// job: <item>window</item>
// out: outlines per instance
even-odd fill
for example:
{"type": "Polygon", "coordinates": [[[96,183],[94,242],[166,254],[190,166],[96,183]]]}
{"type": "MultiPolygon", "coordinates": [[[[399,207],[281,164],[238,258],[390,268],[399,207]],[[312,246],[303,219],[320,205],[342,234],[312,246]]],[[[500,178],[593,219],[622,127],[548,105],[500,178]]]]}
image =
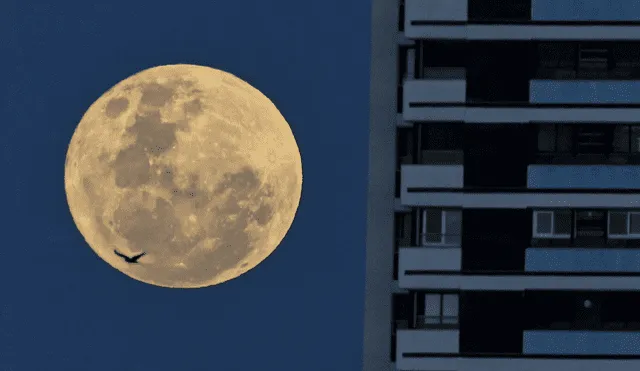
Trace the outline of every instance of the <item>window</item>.
{"type": "Polygon", "coordinates": [[[414,153],[414,137],[413,132],[411,128],[399,128],[397,131],[397,138],[396,136],[397,145],[396,149],[397,153],[396,169],[399,170],[403,164],[412,164],[415,162],[414,153]]]}
{"type": "Polygon", "coordinates": [[[415,236],[416,234],[416,226],[414,222],[416,216],[415,212],[396,212],[394,216],[395,222],[394,230],[395,230],[394,258],[393,275],[394,280],[398,280],[399,266],[399,249],[403,247],[413,246],[417,245],[415,236]]]}
{"type": "Polygon", "coordinates": [[[419,126],[420,132],[420,146],[422,150],[463,150],[463,145],[462,140],[464,128],[462,124],[456,123],[448,123],[444,124],[423,124],[419,126]]]}
{"type": "Polygon", "coordinates": [[[533,226],[533,236],[537,238],[570,238],[571,234],[571,210],[540,210],[538,211],[534,211],[533,226]]]}
{"type": "Polygon", "coordinates": [[[614,239],[640,239],[640,211],[615,211],[608,214],[608,237],[614,239]]]}
{"type": "Polygon", "coordinates": [[[396,141],[396,163],[395,186],[395,197],[400,197],[401,191],[401,168],[403,164],[411,164],[415,162],[414,149],[414,141],[412,129],[406,128],[400,128],[397,130],[396,141]]]}
{"type": "Polygon", "coordinates": [[[606,212],[599,210],[580,210],[575,212],[575,238],[578,239],[596,241],[605,242],[601,239],[605,238],[606,230],[606,212]]]}
{"type": "Polygon", "coordinates": [[[459,245],[460,241],[462,222],[462,212],[459,210],[425,209],[422,214],[422,224],[421,237],[422,245],[459,245]]]}
{"type": "Polygon", "coordinates": [[[611,52],[607,43],[599,43],[584,43],[580,44],[579,53],[579,60],[578,58],[580,72],[587,74],[595,72],[605,72],[610,68],[611,52]]]}
{"type": "Polygon", "coordinates": [[[439,294],[427,293],[424,297],[424,314],[421,324],[429,326],[434,325],[453,325],[458,324],[458,294],[439,294]]]}
{"type": "Polygon", "coordinates": [[[633,154],[634,153],[640,152],[640,126],[631,126],[631,132],[630,137],[631,141],[630,143],[631,147],[630,150],[633,154]]]}
{"type": "Polygon", "coordinates": [[[612,151],[615,153],[624,153],[629,152],[630,147],[629,134],[630,127],[623,125],[615,125],[613,133],[613,138],[612,151]]]}
{"type": "Polygon", "coordinates": [[[463,134],[464,128],[462,124],[455,122],[449,123],[439,123],[419,124],[414,127],[417,129],[416,137],[419,138],[419,162],[423,164],[440,164],[445,165],[462,164],[464,160],[463,147],[463,134]]]}
{"type": "Polygon", "coordinates": [[[411,245],[411,234],[412,226],[413,222],[412,213],[408,212],[395,212],[395,234],[396,242],[397,246],[405,247],[411,245]]]}
{"type": "Polygon", "coordinates": [[[538,126],[538,152],[549,152],[568,153],[573,151],[573,138],[575,129],[573,125],[565,125],[543,124],[538,126]]]}
{"type": "Polygon", "coordinates": [[[539,152],[555,152],[556,148],[556,134],[555,125],[544,124],[539,126],[538,133],[538,140],[537,140],[539,152]]]}
{"type": "Polygon", "coordinates": [[[557,42],[555,43],[540,43],[538,46],[538,54],[539,60],[538,65],[539,69],[537,73],[539,78],[563,79],[564,78],[575,78],[576,56],[576,44],[557,42]]]}
{"type": "Polygon", "coordinates": [[[638,69],[640,66],[640,50],[637,44],[633,43],[623,43],[625,42],[618,43],[616,42],[612,47],[612,52],[613,56],[615,77],[622,78],[631,78],[636,79],[638,76],[638,69]]]}
{"type": "Polygon", "coordinates": [[[531,20],[531,0],[512,0],[508,1],[500,0],[468,0],[468,8],[469,20],[494,20],[502,21],[509,20],[513,21],[522,20],[531,20]]]}

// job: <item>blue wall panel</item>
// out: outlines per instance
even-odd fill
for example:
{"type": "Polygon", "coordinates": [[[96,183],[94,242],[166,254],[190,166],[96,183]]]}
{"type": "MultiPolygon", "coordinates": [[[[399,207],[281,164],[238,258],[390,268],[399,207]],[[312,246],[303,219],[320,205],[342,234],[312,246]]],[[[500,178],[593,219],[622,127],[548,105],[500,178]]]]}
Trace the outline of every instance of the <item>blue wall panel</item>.
{"type": "Polygon", "coordinates": [[[532,18],[535,20],[640,20],[640,1],[636,0],[532,0],[532,18]]]}
{"type": "Polygon", "coordinates": [[[640,355],[640,332],[617,332],[595,331],[525,331],[524,336],[523,353],[528,354],[570,354],[574,355],[578,354],[607,355],[640,355]]]}
{"type": "Polygon", "coordinates": [[[530,83],[530,101],[533,103],[619,103],[623,104],[628,103],[640,103],[640,81],[606,80],[597,81],[575,80],[532,80],[530,83]]]}
{"type": "Polygon", "coordinates": [[[590,189],[604,189],[608,188],[629,189],[640,189],[640,166],[600,165],[530,165],[528,168],[528,177],[527,184],[528,188],[557,189],[577,188],[590,189]]]}
{"type": "Polygon", "coordinates": [[[620,249],[604,248],[600,249],[592,248],[528,248],[526,251],[525,266],[525,271],[553,272],[640,272],[640,249],[620,249]]]}

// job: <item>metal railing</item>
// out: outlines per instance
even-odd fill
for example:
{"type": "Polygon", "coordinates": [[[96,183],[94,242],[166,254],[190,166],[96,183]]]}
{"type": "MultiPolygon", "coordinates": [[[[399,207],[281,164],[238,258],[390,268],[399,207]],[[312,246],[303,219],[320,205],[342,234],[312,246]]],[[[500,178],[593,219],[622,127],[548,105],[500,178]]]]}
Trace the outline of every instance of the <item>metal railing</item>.
{"type": "Polygon", "coordinates": [[[416,328],[422,328],[445,327],[457,327],[459,322],[458,316],[448,316],[442,315],[438,316],[416,315],[416,328]]]}
{"type": "Polygon", "coordinates": [[[587,165],[627,164],[640,164],[640,152],[614,152],[606,154],[579,154],[567,152],[539,152],[535,154],[533,161],[537,164],[564,164],[568,165],[572,164],[587,165]]]}
{"type": "Polygon", "coordinates": [[[437,246],[446,247],[450,247],[459,246],[461,243],[461,234],[453,234],[431,233],[419,233],[419,240],[421,247],[439,247],[437,246]]]}
{"type": "MultiPolygon", "coordinates": [[[[464,161],[464,153],[462,149],[457,149],[453,150],[420,150],[417,154],[411,153],[404,156],[398,159],[398,163],[401,165],[462,165],[464,161]]],[[[396,171],[401,171],[401,169],[396,169],[396,171]]]]}
{"type": "Polygon", "coordinates": [[[539,68],[536,72],[534,79],[539,80],[627,80],[625,79],[635,80],[640,78],[640,68],[636,67],[632,67],[618,68],[599,70],[581,69],[573,67],[566,68],[539,68]]]}
{"type": "Polygon", "coordinates": [[[636,321],[598,321],[594,323],[559,322],[554,322],[547,324],[541,324],[534,326],[528,330],[548,330],[552,331],[557,330],[578,330],[601,331],[640,331],[640,322],[636,321]]]}

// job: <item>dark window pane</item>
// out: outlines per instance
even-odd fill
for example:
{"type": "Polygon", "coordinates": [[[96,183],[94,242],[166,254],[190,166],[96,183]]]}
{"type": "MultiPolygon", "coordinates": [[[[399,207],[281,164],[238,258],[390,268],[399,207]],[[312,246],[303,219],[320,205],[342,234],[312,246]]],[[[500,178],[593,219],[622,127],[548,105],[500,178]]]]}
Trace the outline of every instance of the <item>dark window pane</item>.
{"type": "Polygon", "coordinates": [[[427,126],[423,132],[426,132],[427,137],[426,139],[427,149],[434,150],[446,150],[448,146],[448,138],[450,135],[445,127],[441,126],[427,126]]]}
{"type": "Polygon", "coordinates": [[[621,153],[620,152],[624,153],[629,151],[629,133],[630,131],[628,126],[616,126],[614,130],[613,141],[613,152],[621,153]]]}
{"type": "Polygon", "coordinates": [[[631,213],[630,218],[630,233],[633,234],[640,234],[640,213],[631,213]]]}
{"type": "Polygon", "coordinates": [[[566,211],[558,211],[554,212],[554,234],[569,235],[571,232],[571,211],[567,210],[566,211]]]}
{"type": "Polygon", "coordinates": [[[634,152],[640,152],[640,126],[635,126],[631,127],[631,151],[634,152]]]}
{"type": "Polygon", "coordinates": [[[446,230],[447,235],[456,236],[461,236],[462,219],[461,221],[462,216],[462,212],[458,210],[451,210],[446,212],[445,216],[446,230]]]}
{"type": "Polygon", "coordinates": [[[425,232],[432,233],[441,233],[442,227],[442,210],[437,210],[431,209],[426,211],[427,223],[427,231],[425,232]]]}
{"type": "Polygon", "coordinates": [[[573,130],[572,125],[559,125],[557,128],[557,140],[556,144],[558,152],[572,152],[573,134],[574,128],[573,130]]]}
{"type": "Polygon", "coordinates": [[[466,67],[468,54],[468,49],[465,41],[443,41],[439,40],[435,41],[424,41],[422,49],[425,67],[441,67],[445,68],[466,67]]]}
{"type": "Polygon", "coordinates": [[[461,124],[448,124],[447,126],[448,134],[449,132],[448,145],[450,150],[463,149],[463,138],[464,126],[461,124]]]}
{"type": "Polygon", "coordinates": [[[405,164],[409,164],[413,163],[413,133],[411,129],[407,128],[400,128],[397,132],[397,168],[400,168],[400,165],[405,164]]]}
{"type": "Polygon", "coordinates": [[[426,242],[440,242],[442,238],[442,212],[443,211],[439,210],[430,209],[426,211],[426,231],[422,231],[427,234],[424,237],[426,242]]]}
{"type": "Polygon", "coordinates": [[[618,235],[627,234],[627,212],[611,212],[609,219],[609,234],[618,235]]]}
{"type": "Polygon", "coordinates": [[[536,215],[537,226],[536,233],[541,234],[550,234],[552,231],[552,214],[549,212],[538,212],[536,215]]]}
{"type": "Polygon", "coordinates": [[[395,226],[396,242],[397,246],[409,246],[411,243],[411,213],[395,213],[395,226]]]}
{"type": "Polygon", "coordinates": [[[456,124],[432,124],[426,125],[426,124],[421,127],[421,150],[455,150],[462,149],[462,125],[456,124]]]}
{"type": "Polygon", "coordinates": [[[551,152],[555,151],[555,125],[540,125],[538,133],[538,150],[542,152],[551,152]]]}

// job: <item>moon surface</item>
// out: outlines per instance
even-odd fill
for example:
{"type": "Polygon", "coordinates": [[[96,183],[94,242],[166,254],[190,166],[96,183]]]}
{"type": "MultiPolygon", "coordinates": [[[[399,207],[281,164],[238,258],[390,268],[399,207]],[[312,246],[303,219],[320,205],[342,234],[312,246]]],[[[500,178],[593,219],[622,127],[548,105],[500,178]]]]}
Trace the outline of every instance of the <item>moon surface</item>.
{"type": "Polygon", "coordinates": [[[215,285],[235,278],[253,268],[269,256],[282,241],[292,224],[300,201],[302,186],[302,167],[299,149],[288,123],[270,100],[246,82],[233,75],[213,68],[185,64],[154,67],[130,76],[114,86],[92,104],[82,118],[73,135],[67,152],[64,177],[66,194],[72,216],[80,232],[97,255],[113,267],[137,280],[162,287],[193,288],[215,285]],[[113,249],[130,256],[146,251],[138,264],[129,264],[115,254],[113,249]]]}

